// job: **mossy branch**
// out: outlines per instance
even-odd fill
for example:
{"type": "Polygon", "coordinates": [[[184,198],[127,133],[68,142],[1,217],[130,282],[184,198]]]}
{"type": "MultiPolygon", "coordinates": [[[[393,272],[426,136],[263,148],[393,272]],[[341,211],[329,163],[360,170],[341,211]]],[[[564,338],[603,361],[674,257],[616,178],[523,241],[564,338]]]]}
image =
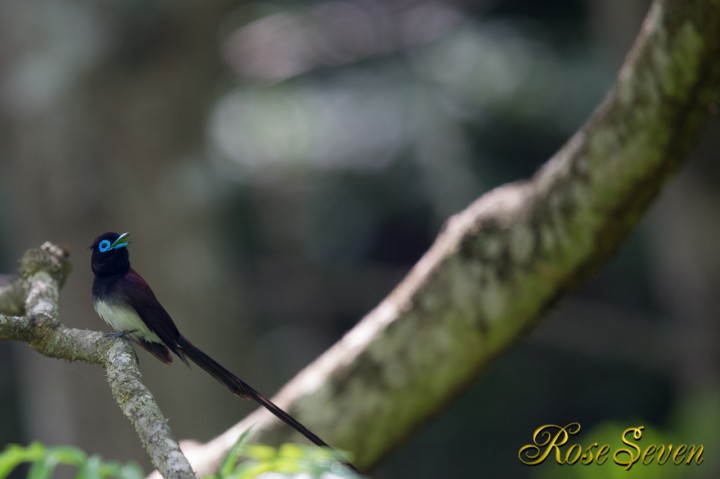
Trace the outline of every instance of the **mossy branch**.
{"type": "Polygon", "coordinates": [[[195,478],[189,463],[181,451],[151,393],[142,383],[134,350],[127,341],[110,339],[98,332],[67,328],[59,320],[59,292],[70,270],[70,265],[64,250],[50,243],[45,243],[40,248],[28,250],[20,261],[19,278],[0,288],[0,340],[15,340],[25,342],[45,356],[72,361],[80,361],[105,367],[111,391],[121,410],[133,425],[154,466],[167,478],[195,478]]]}

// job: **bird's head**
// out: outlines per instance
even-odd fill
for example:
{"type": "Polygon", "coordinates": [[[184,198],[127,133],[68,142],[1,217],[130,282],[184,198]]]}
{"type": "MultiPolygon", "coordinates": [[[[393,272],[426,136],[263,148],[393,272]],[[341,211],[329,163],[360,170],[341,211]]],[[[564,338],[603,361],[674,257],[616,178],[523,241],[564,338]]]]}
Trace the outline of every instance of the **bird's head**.
{"type": "Polygon", "coordinates": [[[120,234],[113,232],[107,232],[97,237],[89,249],[92,249],[91,262],[92,271],[97,275],[104,276],[127,273],[130,269],[129,256],[127,248],[128,244],[128,232],[120,234]]]}

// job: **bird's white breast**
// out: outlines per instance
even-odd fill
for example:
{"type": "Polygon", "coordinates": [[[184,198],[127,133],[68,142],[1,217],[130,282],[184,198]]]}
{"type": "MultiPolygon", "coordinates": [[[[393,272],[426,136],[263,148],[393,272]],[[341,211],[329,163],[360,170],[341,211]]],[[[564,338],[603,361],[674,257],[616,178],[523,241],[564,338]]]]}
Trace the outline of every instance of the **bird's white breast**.
{"type": "Polygon", "coordinates": [[[94,309],[103,320],[118,332],[123,331],[138,330],[131,336],[136,336],[153,342],[162,343],[158,336],[149,329],[133,308],[122,306],[115,304],[111,305],[101,300],[96,300],[94,303],[94,309]]]}

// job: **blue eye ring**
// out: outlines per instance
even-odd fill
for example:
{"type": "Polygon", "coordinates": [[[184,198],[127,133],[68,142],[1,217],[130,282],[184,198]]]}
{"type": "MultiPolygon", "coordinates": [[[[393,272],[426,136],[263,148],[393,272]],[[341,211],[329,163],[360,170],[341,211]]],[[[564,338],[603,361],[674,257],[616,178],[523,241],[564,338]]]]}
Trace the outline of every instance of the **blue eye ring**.
{"type": "Polygon", "coordinates": [[[98,246],[100,252],[105,252],[109,250],[111,245],[111,243],[110,241],[105,239],[100,242],[98,246]]]}

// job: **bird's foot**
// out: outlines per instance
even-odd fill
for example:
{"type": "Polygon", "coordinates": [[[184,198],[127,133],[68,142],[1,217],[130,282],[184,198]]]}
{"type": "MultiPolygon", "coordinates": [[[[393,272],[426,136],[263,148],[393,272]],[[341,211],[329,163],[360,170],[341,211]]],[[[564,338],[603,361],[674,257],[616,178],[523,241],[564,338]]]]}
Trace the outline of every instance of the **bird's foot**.
{"type": "Polygon", "coordinates": [[[119,331],[112,333],[108,333],[103,336],[108,339],[114,339],[123,338],[130,334],[132,334],[138,331],[137,329],[130,329],[132,330],[127,330],[119,331]]]}

